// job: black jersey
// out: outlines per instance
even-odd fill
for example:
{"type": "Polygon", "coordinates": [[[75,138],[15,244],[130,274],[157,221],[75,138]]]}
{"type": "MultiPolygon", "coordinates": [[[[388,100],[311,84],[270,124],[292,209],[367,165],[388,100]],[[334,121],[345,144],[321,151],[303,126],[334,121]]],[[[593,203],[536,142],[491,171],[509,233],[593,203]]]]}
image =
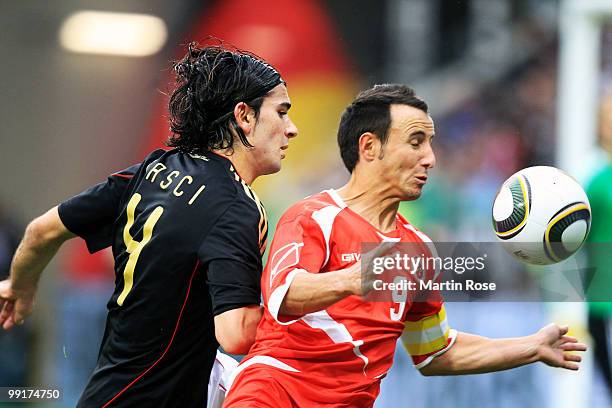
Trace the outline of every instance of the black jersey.
{"type": "Polygon", "coordinates": [[[111,175],[106,181],[60,204],[58,213],[68,229],[86,240],[90,253],[112,245],[115,262],[115,289],[108,303],[108,316],[97,365],[79,402],[80,407],[204,407],[206,403],[206,387],[218,344],[215,338],[213,317],[228,310],[260,303],[261,256],[266,247],[267,223],[265,211],[257,196],[240,177],[227,159],[215,154],[191,155],[174,150],[169,151],[157,150],[149,155],[142,163],[111,175]]]}

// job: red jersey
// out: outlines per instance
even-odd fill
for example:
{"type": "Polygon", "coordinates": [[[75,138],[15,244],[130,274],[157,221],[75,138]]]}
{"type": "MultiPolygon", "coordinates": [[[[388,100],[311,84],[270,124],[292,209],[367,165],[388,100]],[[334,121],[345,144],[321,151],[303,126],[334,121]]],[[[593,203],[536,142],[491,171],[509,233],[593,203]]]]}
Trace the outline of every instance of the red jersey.
{"type": "Polygon", "coordinates": [[[262,290],[265,309],[263,318],[258,327],[256,342],[233,376],[232,380],[249,375],[248,367],[262,365],[272,367],[284,381],[306,381],[308,386],[291,384],[291,396],[301,406],[344,404],[371,406],[378,394],[380,381],[391,367],[397,340],[401,337],[417,368],[424,366],[435,356],[447,350],[454,341],[456,334],[448,325],[442,301],[418,302],[366,301],[358,296],[349,296],[321,311],[299,316],[286,316],[278,313],[280,306],[295,276],[301,273],[323,273],[347,268],[360,259],[355,255],[361,253],[363,243],[402,242],[431,243],[430,239],[411,225],[398,213],[396,220],[396,230],[391,233],[382,233],[348,207],[334,190],[328,190],[303,200],[290,208],[279,221],[262,278],[262,290]]]}

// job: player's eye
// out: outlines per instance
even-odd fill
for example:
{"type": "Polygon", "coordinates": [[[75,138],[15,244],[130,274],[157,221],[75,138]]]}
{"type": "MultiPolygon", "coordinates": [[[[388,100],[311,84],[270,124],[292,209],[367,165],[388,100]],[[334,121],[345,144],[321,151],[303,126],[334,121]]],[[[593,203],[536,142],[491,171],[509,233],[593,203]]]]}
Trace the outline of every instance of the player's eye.
{"type": "Polygon", "coordinates": [[[414,147],[419,147],[422,141],[420,138],[412,138],[409,140],[409,144],[414,147]]]}
{"type": "Polygon", "coordinates": [[[425,136],[422,132],[418,132],[416,133],[411,135],[408,140],[409,144],[414,147],[417,148],[425,141],[425,136]]]}
{"type": "Polygon", "coordinates": [[[278,113],[280,117],[282,117],[288,114],[288,112],[286,111],[279,111],[278,113]]]}

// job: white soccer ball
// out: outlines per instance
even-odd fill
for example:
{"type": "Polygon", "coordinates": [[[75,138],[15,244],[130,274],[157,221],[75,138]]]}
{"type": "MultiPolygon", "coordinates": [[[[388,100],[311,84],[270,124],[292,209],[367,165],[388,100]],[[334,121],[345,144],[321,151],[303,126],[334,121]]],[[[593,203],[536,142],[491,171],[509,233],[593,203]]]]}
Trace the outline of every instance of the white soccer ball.
{"type": "Polygon", "coordinates": [[[556,263],[566,259],[576,252],[584,242],[589,232],[591,220],[591,210],[587,196],[578,182],[566,173],[554,167],[537,166],[524,169],[514,174],[503,183],[494,201],[492,215],[494,232],[506,250],[517,259],[531,264],[544,265],[556,263]]]}

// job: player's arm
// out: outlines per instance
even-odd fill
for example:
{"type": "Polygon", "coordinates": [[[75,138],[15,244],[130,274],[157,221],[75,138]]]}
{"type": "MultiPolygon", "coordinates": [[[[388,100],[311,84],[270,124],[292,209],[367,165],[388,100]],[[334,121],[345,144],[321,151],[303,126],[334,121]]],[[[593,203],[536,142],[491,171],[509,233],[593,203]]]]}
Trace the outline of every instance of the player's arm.
{"type": "Polygon", "coordinates": [[[226,352],[232,354],[246,354],[255,340],[256,330],[262,315],[260,282],[261,278],[261,254],[259,246],[259,231],[260,213],[242,200],[236,201],[230,191],[221,191],[217,196],[223,200],[216,207],[225,208],[203,240],[198,253],[199,259],[205,270],[208,289],[211,299],[217,341],[226,352]]]}
{"type": "MultiPolygon", "coordinates": [[[[215,259],[207,264],[207,281],[212,301],[216,339],[225,352],[232,354],[246,354],[255,341],[256,330],[262,315],[262,309],[260,305],[260,288],[259,283],[261,267],[254,263],[245,263],[232,259],[215,259]]],[[[230,247],[226,246],[226,250],[230,247]]]]}
{"type": "Polygon", "coordinates": [[[424,375],[451,375],[484,373],[505,370],[540,361],[552,367],[558,367],[570,370],[578,370],[581,357],[567,352],[576,351],[586,351],[586,345],[578,342],[575,338],[567,335],[568,327],[550,324],[532,335],[518,338],[504,339],[491,339],[467,333],[459,332],[454,345],[442,354],[434,358],[419,371],[424,375]]]}
{"type": "Polygon", "coordinates": [[[207,274],[207,280],[212,301],[216,339],[225,352],[232,354],[246,354],[255,341],[256,330],[262,315],[262,309],[260,305],[260,288],[259,283],[261,266],[257,267],[257,264],[245,263],[232,259],[217,259],[208,263],[207,274]]]}
{"type": "Polygon", "coordinates": [[[323,310],[348,296],[361,293],[361,269],[358,263],[348,268],[341,270],[322,273],[310,273],[303,271],[295,275],[283,300],[280,307],[280,314],[295,316],[300,316],[318,311],[323,310]]]}
{"type": "Polygon", "coordinates": [[[371,251],[362,255],[362,259],[345,269],[320,273],[296,273],[280,306],[280,314],[299,316],[323,310],[350,295],[364,295],[363,289],[370,286],[363,279],[372,274],[364,273],[364,268],[368,268],[375,257],[380,257],[391,251],[394,246],[387,243],[383,243],[371,251]]]}
{"type": "Polygon", "coordinates": [[[59,248],[67,239],[79,236],[85,240],[91,253],[109,246],[112,239],[112,224],[117,214],[119,200],[140,165],[134,165],[120,172],[112,174],[105,182],[98,184],[67,200],[31,222],[26,229],[24,236],[14,256],[9,279],[0,282],[0,324],[5,329],[9,329],[16,323],[20,323],[31,313],[38,280],[42,271],[57,252],[59,248]]]}
{"type": "Polygon", "coordinates": [[[249,305],[247,306],[230,310],[222,313],[214,317],[215,329],[215,335],[220,345],[227,353],[234,354],[246,354],[255,341],[256,331],[258,324],[261,319],[263,310],[261,306],[257,305],[249,305]]]}
{"type": "Polygon", "coordinates": [[[0,282],[0,325],[6,330],[10,329],[15,324],[21,324],[25,318],[31,314],[34,298],[41,273],[56,253],[61,245],[68,239],[76,236],[65,227],[60,218],[56,206],[30,223],[25,230],[24,236],[16,251],[11,265],[10,278],[0,282]]]}
{"type": "Polygon", "coordinates": [[[358,294],[361,288],[360,264],[356,263],[346,269],[322,272],[328,255],[326,240],[319,225],[307,212],[296,214],[289,212],[283,216],[277,227],[262,281],[266,306],[275,320],[281,324],[290,324],[306,314],[322,310],[352,294],[358,294]]]}
{"type": "Polygon", "coordinates": [[[361,270],[372,263],[374,258],[389,252],[393,249],[393,245],[381,245],[362,256],[361,260],[344,269],[332,271],[322,271],[329,255],[326,240],[320,227],[307,211],[297,215],[289,214],[286,220],[282,218],[276,230],[262,284],[264,291],[264,298],[273,317],[281,324],[290,324],[297,317],[322,310],[351,295],[363,295],[363,289],[370,286],[363,281],[365,275],[361,270]]]}

